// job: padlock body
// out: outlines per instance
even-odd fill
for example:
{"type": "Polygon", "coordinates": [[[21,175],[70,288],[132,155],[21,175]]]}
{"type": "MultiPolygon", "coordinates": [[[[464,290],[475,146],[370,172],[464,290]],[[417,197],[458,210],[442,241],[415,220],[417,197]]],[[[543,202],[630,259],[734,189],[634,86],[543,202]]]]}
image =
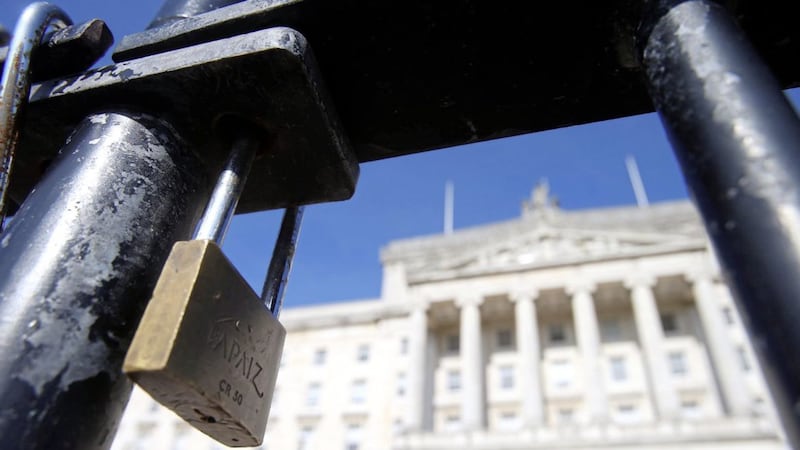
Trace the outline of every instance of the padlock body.
{"type": "Polygon", "coordinates": [[[286,333],[284,327],[274,318],[215,243],[210,241],[196,240],[176,243],[166,263],[125,359],[123,370],[156,400],[176,413],[200,431],[229,446],[256,446],[262,443],[286,333]]]}

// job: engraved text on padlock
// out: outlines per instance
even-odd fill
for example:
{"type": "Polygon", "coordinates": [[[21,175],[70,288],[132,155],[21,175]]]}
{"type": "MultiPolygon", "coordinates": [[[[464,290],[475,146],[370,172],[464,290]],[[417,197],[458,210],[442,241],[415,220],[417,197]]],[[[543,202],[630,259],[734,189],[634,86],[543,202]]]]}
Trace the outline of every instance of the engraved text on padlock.
{"type": "Polygon", "coordinates": [[[257,446],[262,442],[286,332],[214,243],[206,240],[176,242],[166,263],[125,360],[124,371],[155,399],[175,412],[198,429],[228,446],[257,446]]]}

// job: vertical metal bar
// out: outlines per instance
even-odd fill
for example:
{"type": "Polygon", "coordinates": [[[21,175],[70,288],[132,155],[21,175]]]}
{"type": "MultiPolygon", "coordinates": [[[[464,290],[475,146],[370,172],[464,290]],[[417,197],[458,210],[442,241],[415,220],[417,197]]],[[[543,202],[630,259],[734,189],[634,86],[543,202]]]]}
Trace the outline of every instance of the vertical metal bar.
{"type": "Polygon", "coordinates": [[[0,46],[7,46],[9,41],[11,37],[9,32],[4,28],[2,24],[0,24],[0,46]]]}
{"type": "Polygon", "coordinates": [[[800,449],[800,122],[768,69],[723,8],[705,0],[652,2],[642,27],[643,61],[652,98],[672,143],[690,189],[714,244],[727,278],[744,313],[753,342],[761,359],[790,444],[800,449]]]}
{"type": "Polygon", "coordinates": [[[267,275],[264,284],[261,297],[275,318],[279,317],[288,280],[290,274],[305,207],[301,206],[292,206],[285,210],[280,229],[274,248],[267,275]]]}
{"type": "Polygon", "coordinates": [[[23,203],[0,241],[0,432],[3,449],[104,449],[110,446],[132,386],[120,369],[124,356],[160,270],[175,240],[188,238],[207,198],[206,179],[198,162],[173,129],[156,118],[126,113],[109,113],[89,116],[67,143],[42,180],[23,203]]]}
{"type": "Polygon", "coordinates": [[[223,242],[246,181],[259,144],[259,140],[251,136],[243,134],[234,141],[230,156],[218,178],[210,199],[198,226],[194,239],[208,239],[214,241],[221,246],[223,242]]]}
{"type": "Polygon", "coordinates": [[[31,57],[33,50],[39,45],[46,30],[51,24],[62,28],[72,24],[71,19],[58,7],[43,1],[26,6],[17,24],[9,46],[8,56],[2,72],[2,85],[0,85],[0,231],[5,214],[7,191],[18,138],[17,124],[27,102],[30,90],[30,79],[31,57]]]}

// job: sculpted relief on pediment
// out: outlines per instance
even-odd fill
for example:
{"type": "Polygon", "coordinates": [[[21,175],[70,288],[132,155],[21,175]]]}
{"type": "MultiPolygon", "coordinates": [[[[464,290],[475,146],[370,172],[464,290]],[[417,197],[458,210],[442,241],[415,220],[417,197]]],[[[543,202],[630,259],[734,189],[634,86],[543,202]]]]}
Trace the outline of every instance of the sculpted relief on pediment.
{"type": "Polygon", "coordinates": [[[608,234],[565,233],[551,232],[539,232],[528,236],[505,239],[491,245],[475,248],[464,248],[447,256],[439,255],[428,260],[409,264],[408,268],[413,272],[421,274],[426,273],[461,271],[475,271],[497,269],[508,269],[517,266],[542,265],[575,262],[635,253],[649,247],[660,246],[671,241],[668,237],[630,237],[608,234]]]}

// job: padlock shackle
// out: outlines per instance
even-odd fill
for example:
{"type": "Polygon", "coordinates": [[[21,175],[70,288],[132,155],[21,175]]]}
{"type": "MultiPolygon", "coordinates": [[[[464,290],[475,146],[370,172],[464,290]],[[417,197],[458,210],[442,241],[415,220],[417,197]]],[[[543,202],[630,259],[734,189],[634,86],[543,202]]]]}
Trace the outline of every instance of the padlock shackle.
{"type": "Polygon", "coordinates": [[[206,239],[214,241],[221,247],[245,184],[257,150],[260,145],[260,141],[251,135],[246,133],[236,137],[233,143],[230,155],[217,181],[208,204],[198,224],[194,239],[206,239]]]}
{"type": "Polygon", "coordinates": [[[275,318],[279,317],[287,284],[292,265],[305,207],[301,206],[292,206],[285,210],[280,229],[274,248],[267,275],[262,291],[261,298],[275,318]]]}

